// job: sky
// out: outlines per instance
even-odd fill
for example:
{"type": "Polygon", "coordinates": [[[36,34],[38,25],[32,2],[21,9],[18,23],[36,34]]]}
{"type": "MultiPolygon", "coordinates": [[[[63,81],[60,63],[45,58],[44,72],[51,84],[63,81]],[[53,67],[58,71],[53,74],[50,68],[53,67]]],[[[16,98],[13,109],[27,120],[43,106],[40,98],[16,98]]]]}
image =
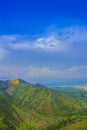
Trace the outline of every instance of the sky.
{"type": "Polygon", "coordinates": [[[0,79],[6,79],[21,78],[33,82],[39,82],[48,83],[52,82],[65,81],[83,79],[87,78],[87,0],[0,0],[0,79]]]}

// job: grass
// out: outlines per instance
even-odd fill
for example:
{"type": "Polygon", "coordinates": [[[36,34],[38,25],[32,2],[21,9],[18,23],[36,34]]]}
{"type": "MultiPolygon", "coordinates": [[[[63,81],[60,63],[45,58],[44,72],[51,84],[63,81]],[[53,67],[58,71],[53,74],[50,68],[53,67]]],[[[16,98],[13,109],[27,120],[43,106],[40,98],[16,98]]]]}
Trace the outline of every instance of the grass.
{"type": "Polygon", "coordinates": [[[61,130],[87,130],[87,119],[82,121],[81,121],[77,123],[71,125],[60,129],[61,130]]]}

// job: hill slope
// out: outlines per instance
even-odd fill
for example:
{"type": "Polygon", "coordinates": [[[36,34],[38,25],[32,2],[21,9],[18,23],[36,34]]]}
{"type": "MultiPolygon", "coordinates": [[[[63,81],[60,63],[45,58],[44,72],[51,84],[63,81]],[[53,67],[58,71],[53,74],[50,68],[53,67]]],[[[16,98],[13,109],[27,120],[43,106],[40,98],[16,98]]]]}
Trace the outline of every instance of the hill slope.
{"type": "Polygon", "coordinates": [[[4,94],[0,92],[0,120],[2,118],[4,123],[8,126],[6,127],[9,127],[9,129],[12,128],[10,129],[15,129],[15,126],[17,126],[19,122],[23,121],[23,120],[20,109],[13,104],[8,98],[8,97],[4,95],[4,94]]]}
{"type": "Polygon", "coordinates": [[[71,96],[77,99],[79,99],[85,102],[86,104],[87,102],[87,87],[85,86],[75,86],[71,87],[60,87],[52,88],[56,91],[58,91],[58,92],[63,94],[63,92],[66,96],[67,95],[71,96]]]}
{"type": "Polygon", "coordinates": [[[33,85],[23,80],[19,79],[16,79],[12,80],[0,81],[0,117],[1,115],[0,121],[2,124],[7,126],[6,130],[16,130],[16,128],[19,124],[23,122],[26,123],[25,126],[31,122],[32,120],[33,119],[36,123],[38,129],[42,129],[43,128],[49,130],[56,130],[67,125],[68,124],[69,125],[73,123],[75,121],[79,121],[80,117],[85,114],[86,116],[87,114],[87,104],[80,100],[68,95],[62,93],[56,92],[40,84],[33,85]]]}
{"type": "Polygon", "coordinates": [[[47,115],[51,115],[66,116],[74,114],[79,113],[81,114],[86,112],[87,105],[81,101],[69,96],[55,92],[48,88],[44,87],[40,88],[42,87],[36,87],[30,84],[26,83],[21,83],[14,85],[13,83],[12,86],[7,89],[6,90],[7,94],[18,104],[22,107],[27,108],[25,109],[29,109],[33,111],[33,110],[40,114],[47,115]]]}

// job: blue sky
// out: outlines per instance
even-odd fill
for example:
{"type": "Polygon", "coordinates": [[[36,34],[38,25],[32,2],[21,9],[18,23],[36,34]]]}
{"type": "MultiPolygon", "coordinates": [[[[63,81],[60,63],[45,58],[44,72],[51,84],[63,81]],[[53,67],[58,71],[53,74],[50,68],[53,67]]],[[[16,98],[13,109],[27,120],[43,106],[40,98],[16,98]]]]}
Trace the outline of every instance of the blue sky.
{"type": "Polygon", "coordinates": [[[86,0],[85,1],[83,0],[7,0],[0,0],[0,33],[3,34],[15,34],[13,33],[20,34],[30,34],[43,33],[48,26],[52,26],[53,25],[59,28],[63,26],[68,26],[75,24],[82,24],[80,25],[87,23],[87,6],[86,8],[87,3],[86,0]]]}
{"type": "Polygon", "coordinates": [[[17,77],[25,79],[29,81],[36,82],[51,82],[62,81],[66,80],[66,81],[74,79],[86,79],[87,77],[87,6],[86,8],[87,3],[86,0],[60,0],[62,1],[54,0],[7,0],[1,0],[0,3],[0,79],[2,79],[17,78],[17,77]]]}

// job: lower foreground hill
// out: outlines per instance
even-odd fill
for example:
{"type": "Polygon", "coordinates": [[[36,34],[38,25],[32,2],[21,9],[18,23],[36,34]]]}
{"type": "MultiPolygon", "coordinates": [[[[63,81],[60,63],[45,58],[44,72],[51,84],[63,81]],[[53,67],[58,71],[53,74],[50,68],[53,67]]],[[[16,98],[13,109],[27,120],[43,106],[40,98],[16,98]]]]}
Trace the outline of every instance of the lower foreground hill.
{"type": "Polygon", "coordinates": [[[87,104],[82,101],[71,96],[54,91],[50,89],[39,84],[33,85],[24,81],[25,80],[18,79],[16,79],[14,80],[1,81],[0,84],[0,111],[1,119],[3,126],[5,125],[8,127],[4,130],[11,130],[9,129],[15,130],[19,128],[17,127],[21,128],[18,130],[35,130],[35,129],[39,130],[56,130],[61,128],[62,127],[66,126],[75,122],[78,122],[81,117],[85,115],[86,117],[87,113],[87,104]],[[32,127],[33,129],[29,129],[32,127]]]}

